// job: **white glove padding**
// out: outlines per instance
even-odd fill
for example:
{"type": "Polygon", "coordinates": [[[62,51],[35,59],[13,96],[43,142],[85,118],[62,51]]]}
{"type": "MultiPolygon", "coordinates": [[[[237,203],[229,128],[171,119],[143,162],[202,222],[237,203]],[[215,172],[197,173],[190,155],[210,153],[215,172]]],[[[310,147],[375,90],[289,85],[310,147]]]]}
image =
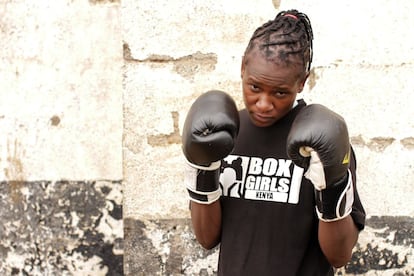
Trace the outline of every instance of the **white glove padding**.
{"type": "Polygon", "coordinates": [[[221,161],[214,162],[208,167],[199,166],[191,163],[187,161],[187,165],[185,171],[185,177],[184,181],[189,195],[189,199],[195,202],[202,204],[210,204],[219,199],[221,195],[221,190],[219,184],[219,170],[221,165],[221,161]]]}
{"type": "Polygon", "coordinates": [[[307,179],[311,181],[314,186],[316,190],[320,191],[326,188],[326,183],[324,169],[323,165],[318,154],[313,148],[309,147],[301,147],[299,150],[300,154],[304,157],[308,157],[310,156],[309,166],[307,170],[304,175],[307,179]]]}
{"type": "Polygon", "coordinates": [[[315,190],[316,211],[319,219],[326,222],[331,222],[343,219],[347,216],[352,212],[352,207],[354,200],[354,191],[353,186],[352,175],[350,171],[348,171],[347,181],[336,186],[336,185],[324,190],[320,191],[315,190]]]}
{"type": "Polygon", "coordinates": [[[327,187],[323,165],[317,152],[310,147],[301,147],[299,151],[303,157],[310,157],[309,166],[304,176],[314,184],[315,192],[316,210],[319,219],[326,222],[336,221],[344,218],[351,213],[354,197],[352,175],[349,169],[345,178],[337,183],[328,183],[330,187],[327,187]]]}

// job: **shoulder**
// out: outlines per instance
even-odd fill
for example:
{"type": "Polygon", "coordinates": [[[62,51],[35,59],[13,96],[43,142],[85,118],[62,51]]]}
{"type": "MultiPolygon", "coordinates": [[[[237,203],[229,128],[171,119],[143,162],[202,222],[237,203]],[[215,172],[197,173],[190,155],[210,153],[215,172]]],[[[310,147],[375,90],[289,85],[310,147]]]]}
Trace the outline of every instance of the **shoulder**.
{"type": "Polygon", "coordinates": [[[296,102],[296,103],[293,109],[293,110],[297,109],[295,110],[300,110],[304,107],[308,105],[307,104],[305,100],[303,99],[298,99],[296,102]]]}
{"type": "Polygon", "coordinates": [[[240,110],[239,111],[239,115],[241,120],[243,120],[247,118],[248,118],[248,116],[247,109],[245,108],[240,110]]]}

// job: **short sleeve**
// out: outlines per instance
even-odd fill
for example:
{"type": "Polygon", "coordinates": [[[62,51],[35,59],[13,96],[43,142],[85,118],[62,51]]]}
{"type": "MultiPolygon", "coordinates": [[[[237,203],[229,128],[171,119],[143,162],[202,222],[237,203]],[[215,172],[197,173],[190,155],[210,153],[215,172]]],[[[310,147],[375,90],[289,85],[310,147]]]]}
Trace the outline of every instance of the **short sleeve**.
{"type": "Polygon", "coordinates": [[[356,172],[357,165],[355,153],[352,147],[351,148],[351,157],[350,170],[352,174],[352,177],[354,189],[354,202],[352,208],[351,216],[353,219],[357,227],[360,231],[364,229],[365,225],[366,214],[358,193],[357,187],[356,172]]]}

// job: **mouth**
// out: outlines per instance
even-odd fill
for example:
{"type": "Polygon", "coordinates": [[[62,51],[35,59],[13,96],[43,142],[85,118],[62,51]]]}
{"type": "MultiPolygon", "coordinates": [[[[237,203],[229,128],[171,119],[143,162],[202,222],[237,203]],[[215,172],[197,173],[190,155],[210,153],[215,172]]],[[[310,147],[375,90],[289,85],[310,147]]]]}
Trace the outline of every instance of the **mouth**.
{"type": "Polygon", "coordinates": [[[273,117],[268,115],[257,113],[252,113],[252,116],[253,120],[261,124],[267,124],[271,122],[273,122],[273,117]]]}

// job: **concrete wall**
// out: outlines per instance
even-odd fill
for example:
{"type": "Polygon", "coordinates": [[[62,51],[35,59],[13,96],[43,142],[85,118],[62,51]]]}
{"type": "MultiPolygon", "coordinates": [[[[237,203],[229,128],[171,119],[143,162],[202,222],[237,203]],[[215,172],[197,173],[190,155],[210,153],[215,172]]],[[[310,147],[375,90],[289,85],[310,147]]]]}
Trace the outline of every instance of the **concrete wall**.
{"type": "Polygon", "coordinates": [[[228,91],[242,108],[240,84],[240,64],[243,51],[254,29],[275,16],[280,9],[297,8],[309,14],[315,34],[313,71],[302,95],[305,100],[324,104],[342,114],[347,120],[358,160],[358,185],[368,216],[366,230],[362,232],[352,260],[338,275],[414,275],[414,171],[414,109],[410,107],[413,100],[414,35],[412,31],[414,4],[411,0],[313,1],[161,1],[49,1],[5,0],[0,3],[0,124],[2,131],[0,135],[0,275],[215,275],[218,250],[205,251],[195,242],[189,218],[187,194],[183,185],[183,159],[180,146],[180,133],[186,113],[194,98],[212,87],[228,91]]]}
{"type": "Polygon", "coordinates": [[[302,95],[309,102],[323,103],[340,113],[346,118],[358,158],[358,176],[360,193],[368,214],[366,230],[362,233],[351,263],[336,274],[393,275],[414,275],[413,241],[414,223],[413,181],[414,149],[414,109],[409,106],[414,99],[414,82],[411,76],[414,68],[414,35],[409,26],[413,25],[414,1],[269,1],[166,1],[161,4],[146,4],[129,0],[121,2],[125,66],[124,91],[124,212],[125,234],[125,273],[129,275],[161,274],[210,275],[216,271],[217,250],[204,251],[195,243],[191,231],[186,193],[183,184],[183,159],[181,155],[179,135],[187,110],[194,99],[206,90],[214,88],[225,90],[235,97],[241,108],[240,69],[241,56],[254,29],[269,19],[273,18],[280,9],[297,8],[307,13],[312,21],[315,34],[314,49],[315,53],[312,74],[302,95]]]}
{"type": "Polygon", "coordinates": [[[0,191],[0,275],[123,275],[122,169],[122,41],[119,3],[57,0],[47,1],[1,0],[0,8],[0,191]]]}

